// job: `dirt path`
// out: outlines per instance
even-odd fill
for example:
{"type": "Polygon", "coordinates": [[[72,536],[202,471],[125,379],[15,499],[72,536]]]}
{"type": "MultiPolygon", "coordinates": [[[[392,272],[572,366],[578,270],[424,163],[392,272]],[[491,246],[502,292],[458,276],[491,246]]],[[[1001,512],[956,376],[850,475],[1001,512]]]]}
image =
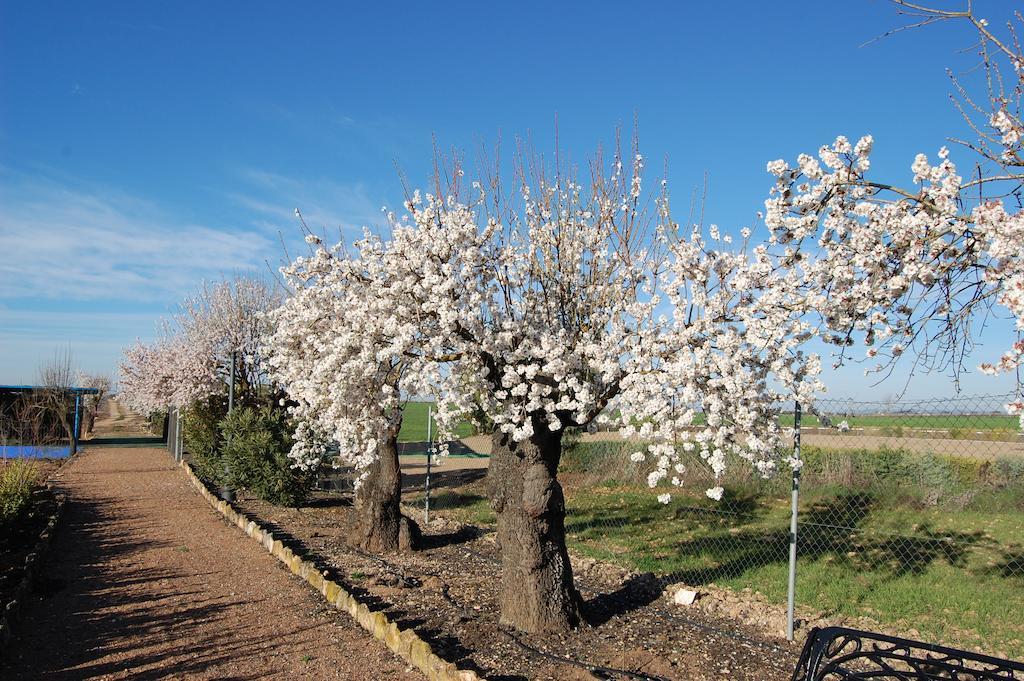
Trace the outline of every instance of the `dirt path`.
{"type": "Polygon", "coordinates": [[[99,438],[106,438],[126,436],[139,436],[152,435],[148,432],[146,419],[123,406],[115,397],[104,401],[95,421],[93,431],[82,438],[83,442],[99,438]]]}
{"type": "Polygon", "coordinates": [[[244,535],[226,524],[203,502],[162,449],[90,447],[61,473],[59,484],[71,494],[39,587],[23,618],[0,673],[3,679],[144,679],[167,678],[240,679],[423,679],[345,616],[332,609],[244,535]]]}

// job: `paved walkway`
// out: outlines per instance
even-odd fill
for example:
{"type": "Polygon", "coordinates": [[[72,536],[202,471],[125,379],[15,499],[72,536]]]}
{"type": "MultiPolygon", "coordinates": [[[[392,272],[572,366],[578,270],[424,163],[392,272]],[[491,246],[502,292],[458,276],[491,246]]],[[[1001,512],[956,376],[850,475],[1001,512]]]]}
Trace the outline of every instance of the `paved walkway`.
{"type": "Polygon", "coordinates": [[[167,678],[240,679],[423,679],[343,614],[332,609],[251,540],[225,522],[202,500],[161,448],[109,448],[93,446],[65,468],[59,482],[71,495],[35,596],[24,615],[0,672],[2,679],[144,679],[167,678]]]}

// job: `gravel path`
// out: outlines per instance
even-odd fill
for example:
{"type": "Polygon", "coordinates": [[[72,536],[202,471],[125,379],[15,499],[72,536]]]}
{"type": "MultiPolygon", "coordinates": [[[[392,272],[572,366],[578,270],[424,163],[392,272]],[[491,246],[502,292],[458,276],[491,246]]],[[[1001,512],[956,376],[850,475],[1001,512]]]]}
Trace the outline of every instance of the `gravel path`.
{"type": "Polygon", "coordinates": [[[190,486],[163,449],[90,447],[61,473],[57,484],[71,494],[40,583],[0,669],[2,679],[118,679],[193,678],[216,679],[423,679],[343,614],[335,611],[240,532],[224,523],[190,486]]]}

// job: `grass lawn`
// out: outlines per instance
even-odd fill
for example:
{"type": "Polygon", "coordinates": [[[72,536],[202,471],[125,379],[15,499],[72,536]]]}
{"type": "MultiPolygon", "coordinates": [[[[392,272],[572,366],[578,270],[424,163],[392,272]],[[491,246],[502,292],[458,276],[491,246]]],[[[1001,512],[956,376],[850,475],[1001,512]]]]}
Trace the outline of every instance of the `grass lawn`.
{"type": "MultiPolygon", "coordinates": [[[[839,415],[831,415],[833,427],[845,419],[851,427],[891,430],[893,436],[900,436],[902,430],[950,430],[952,436],[969,437],[973,431],[997,431],[1011,437],[1019,433],[1018,417],[998,414],[939,414],[933,415],[911,414],[893,414],[889,415],[857,415],[846,417],[839,415]]],[[[427,409],[433,402],[407,402],[404,408],[403,423],[399,438],[400,442],[418,442],[427,440],[427,409]]],[[[804,426],[813,427],[821,426],[818,417],[804,413],[801,420],[804,426]]],[[[793,412],[779,414],[779,424],[792,427],[793,423],[793,412]]],[[[473,434],[472,424],[462,423],[457,431],[460,438],[473,434]]],[[[703,414],[697,413],[693,425],[703,425],[703,414]]]]}
{"type": "MultiPolygon", "coordinates": [[[[831,426],[835,427],[840,422],[845,421],[853,428],[887,429],[894,431],[894,436],[900,430],[939,430],[950,431],[953,437],[961,436],[966,437],[975,431],[995,431],[1007,435],[1020,434],[1018,417],[1001,414],[863,414],[849,416],[826,412],[831,421],[831,426]]],[[[817,416],[804,413],[801,418],[802,425],[808,427],[818,427],[822,424],[817,416]]],[[[794,415],[792,411],[779,413],[779,423],[788,428],[794,426],[794,415]]],[[[699,426],[704,424],[704,415],[698,411],[694,416],[693,425],[699,426]]]]}
{"type": "MultiPolygon", "coordinates": [[[[425,442],[428,438],[427,427],[428,407],[433,407],[433,402],[407,402],[403,409],[403,418],[402,425],[398,438],[399,442],[425,442]]],[[[470,423],[461,423],[457,430],[457,434],[460,438],[470,435],[474,432],[470,423]]],[[[431,432],[436,436],[436,424],[431,424],[431,432]]]]}
{"type": "MultiPolygon", "coordinates": [[[[805,500],[799,537],[798,602],[817,609],[867,617],[905,629],[916,628],[925,638],[968,646],[982,645],[1021,658],[1024,652],[1024,516],[1018,511],[987,512],[900,508],[859,495],[830,495],[805,500]]],[[[677,497],[666,507],[655,501],[649,491],[630,488],[593,488],[569,496],[567,531],[577,551],[639,570],[674,575],[691,584],[711,582],[738,589],[749,587],[780,603],[785,601],[788,551],[788,502],[784,499],[760,501],[751,507],[748,500],[737,500],[743,511],[733,514],[709,510],[701,499],[677,497]]]]}

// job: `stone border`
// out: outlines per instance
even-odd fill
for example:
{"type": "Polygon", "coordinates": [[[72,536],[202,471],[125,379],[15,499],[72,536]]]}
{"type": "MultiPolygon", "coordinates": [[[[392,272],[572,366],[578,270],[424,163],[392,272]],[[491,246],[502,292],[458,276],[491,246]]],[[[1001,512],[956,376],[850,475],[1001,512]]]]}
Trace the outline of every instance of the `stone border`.
{"type": "Polygon", "coordinates": [[[4,605],[3,610],[0,614],[0,653],[6,649],[12,635],[12,630],[20,612],[31,589],[36,576],[41,568],[42,560],[52,542],[56,527],[63,513],[67,497],[63,493],[53,490],[48,483],[43,487],[53,494],[55,506],[44,529],[40,534],[31,552],[26,555],[24,573],[21,580],[14,590],[11,600],[4,605]]]}
{"type": "Polygon", "coordinates": [[[289,568],[293,574],[303,579],[337,609],[347,612],[354,620],[375,638],[383,643],[398,656],[423,672],[430,681],[479,681],[480,677],[473,670],[458,670],[454,664],[442,659],[433,652],[427,643],[411,629],[402,630],[381,611],[372,611],[344,588],[332,580],[325,579],[316,566],[297,555],[280,540],[253,520],[232,508],[228,503],[217,498],[196,475],[186,462],[181,462],[182,467],[188,478],[207,502],[230,523],[236,526],[289,568]]]}

